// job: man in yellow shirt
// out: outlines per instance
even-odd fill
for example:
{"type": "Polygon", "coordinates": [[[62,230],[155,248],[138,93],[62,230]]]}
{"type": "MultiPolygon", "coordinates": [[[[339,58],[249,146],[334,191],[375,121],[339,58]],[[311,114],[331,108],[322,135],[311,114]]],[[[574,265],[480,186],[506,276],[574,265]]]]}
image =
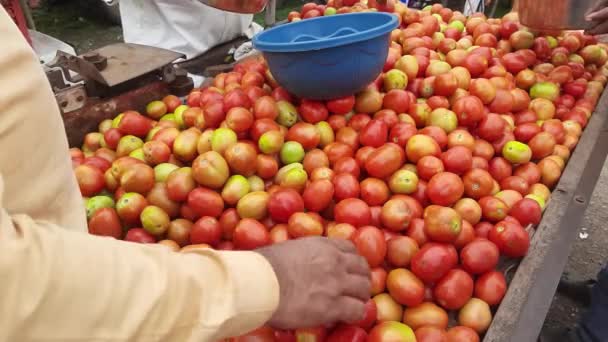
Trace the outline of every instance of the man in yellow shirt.
{"type": "Polygon", "coordinates": [[[362,318],[370,289],[369,268],[350,242],[318,238],[298,240],[265,248],[255,252],[219,252],[208,249],[188,254],[175,253],[157,246],[136,244],[88,235],[82,201],[72,170],[63,124],[51,90],[35,55],[7,14],[0,5],[0,147],[0,294],[0,341],[212,341],[243,334],[265,324],[284,329],[329,324],[339,321],[353,321],[362,318]]]}

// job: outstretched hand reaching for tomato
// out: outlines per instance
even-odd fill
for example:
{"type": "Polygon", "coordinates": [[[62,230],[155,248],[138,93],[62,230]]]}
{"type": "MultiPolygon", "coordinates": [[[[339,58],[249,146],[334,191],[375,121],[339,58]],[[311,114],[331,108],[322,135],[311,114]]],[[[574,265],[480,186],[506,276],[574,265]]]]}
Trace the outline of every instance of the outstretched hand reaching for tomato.
{"type": "Polygon", "coordinates": [[[371,284],[369,267],[365,259],[358,254],[354,245],[350,241],[315,237],[293,240],[256,250],[265,257],[273,267],[280,286],[280,305],[268,324],[274,328],[289,329],[327,325],[339,322],[354,322],[362,319],[365,314],[365,304],[369,300],[371,284]]]}

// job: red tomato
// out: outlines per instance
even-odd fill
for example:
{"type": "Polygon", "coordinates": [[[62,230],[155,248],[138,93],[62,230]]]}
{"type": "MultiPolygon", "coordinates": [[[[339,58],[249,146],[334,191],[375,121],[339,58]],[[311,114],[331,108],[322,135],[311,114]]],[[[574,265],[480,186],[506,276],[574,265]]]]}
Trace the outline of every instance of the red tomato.
{"type": "Polygon", "coordinates": [[[367,333],[361,327],[349,325],[344,325],[335,329],[328,337],[325,341],[328,342],[366,342],[367,338],[367,333]]]}
{"type": "Polygon", "coordinates": [[[240,221],[235,228],[233,235],[233,241],[235,248],[243,250],[253,250],[270,244],[271,242],[269,233],[266,227],[257,220],[247,218],[240,221]]]}
{"type": "Polygon", "coordinates": [[[429,238],[426,236],[424,224],[424,220],[418,218],[414,218],[410,224],[408,229],[407,236],[411,238],[420,246],[425,245],[429,238]]]}
{"type": "Polygon", "coordinates": [[[100,208],[93,214],[88,222],[88,230],[90,234],[101,236],[110,236],[119,239],[122,235],[122,225],[119,216],[114,208],[100,208]]]}
{"type": "Polygon", "coordinates": [[[271,194],[268,203],[268,211],[271,218],[278,223],[287,223],[292,214],[304,211],[304,201],[299,193],[292,189],[282,189],[271,194]]]}
{"type": "Polygon", "coordinates": [[[489,232],[489,231],[493,229],[493,225],[491,223],[483,221],[475,225],[475,233],[477,237],[485,238],[487,239],[489,232]]]}
{"type": "Polygon", "coordinates": [[[329,206],[333,198],[334,192],[334,186],[331,181],[324,179],[319,179],[321,180],[316,180],[310,183],[305,189],[302,196],[304,204],[307,210],[316,212],[320,212],[325,209],[329,206]]]}
{"type": "Polygon", "coordinates": [[[365,317],[360,321],[352,323],[366,330],[368,330],[372,327],[376,320],[377,314],[377,308],[376,304],[374,300],[371,299],[366,302],[365,307],[365,317]]]}
{"type": "Polygon", "coordinates": [[[517,176],[510,176],[503,179],[500,183],[501,190],[514,190],[518,192],[523,196],[527,195],[529,190],[529,186],[526,180],[521,177],[517,176]]]}
{"type": "Polygon", "coordinates": [[[407,229],[411,221],[412,217],[412,211],[409,206],[407,202],[401,199],[397,198],[393,198],[388,201],[383,205],[381,213],[381,221],[384,227],[394,231],[401,231],[407,229]]]}
{"type": "Polygon", "coordinates": [[[401,167],[405,160],[405,152],[399,145],[391,143],[386,143],[381,147],[373,151],[365,163],[365,168],[368,174],[373,177],[382,179],[388,177],[401,167]]]}
{"type": "Polygon", "coordinates": [[[491,175],[491,174],[484,170],[480,169],[472,169],[466,173],[463,177],[464,190],[467,196],[474,199],[478,199],[491,194],[493,189],[494,184],[494,180],[491,175]]]}
{"type": "Polygon", "coordinates": [[[190,231],[190,244],[207,244],[212,246],[217,245],[220,241],[222,234],[222,229],[218,220],[213,217],[205,216],[196,221],[192,227],[190,231]]]}
{"type": "Polygon", "coordinates": [[[523,198],[512,206],[508,214],[513,217],[524,227],[530,225],[539,225],[542,215],[542,210],[540,206],[537,201],[527,198],[523,198]]]}
{"type": "Polygon", "coordinates": [[[465,126],[470,126],[478,122],[483,118],[484,112],[484,107],[483,103],[478,97],[472,96],[464,96],[455,101],[452,107],[452,109],[457,116],[459,124],[465,126]]]}
{"type": "Polygon", "coordinates": [[[460,260],[463,267],[466,271],[472,274],[481,274],[493,270],[498,263],[500,254],[499,249],[494,243],[484,238],[477,238],[465,246],[460,253],[460,260]]]}
{"type": "Polygon", "coordinates": [[[376,267],[381,265],[387,253],[387,245],[382,232],[378,228],[371,226],[364,226],[359,228],[353,237],[353,241],[358,251],[367,261],[370,267],[376,267]]]}
{"type": "Polygon", "coordinates": [[[435,326],[426,325],[415,330],[416,342],[447,342],[447,335],[446,330],[435,326]]]}
{"type": "Polygon", "coordinates": [[[324,104],[320,102],[309,100],[302,100],[302,101],[299,107],[299,112],[302,117],[305,121],[314,124],[326,120],[329,115],[328,111],[324,104]]]}
{"type": "Polygon", "coordinates": [[[491,271],[481,275],[475,282],[475,297],[480,299],[491,305],[498,305],[502,301],[507,289],[507,285],[506,280],[502,272],[496,271],[491,271]]]}
{"type": "Polygon", "coordinates": [[[348,96],[342,98],[331,100],[326,103],[327,107],[331,113],[338,114],[346,114],[351,111],[354,107],[355,103],[355,96],[348,96]]]}
{"type": "Polygon", "coordinates": [[[187,197],[187,204],[199,217],[206,216],[215,217],[215,218],[219,217],[224,209],[224,202],[221,196],[215,191],[205,188],[199,187],[190,192],[187,197]]]}
{"type": "Polygon", "coordinates": [[[519,223],[509,221],[505,221],[498,222],[489,233],[488,238],[497,245],[501,252],[503,254],[509,257],[516,258],[526,256],[530,243],[530,239],[529,235],[519,223]]]}
{"type": "Polygon", "coordinates": [[[507,215],[508,211],[508,207],[503,201],[498,198],[491,196],[486,196],[479,199],[479,204],[482,209],[482,216],[487,220],[491,222],[497,222],[503,220],[507,215]]]}
{"type": "Polygon", "coordinates": [[[438,243],[426,243],[412,259],[411,264],[411,270],[416,276],[426,283],[434,283],[443,277],[451,269],[457,264],[457,257],[449,250],[454,248],[452,246],[438,243]]]}
{"type": "Polygon", "coordinates": [[[445,152],[441,154],[441,159],[445,167],[446,171],[461,175],[472,168],[472,151],[464,146],[454,146],[445,152]]]}
{"type": "Polygon", "coordinates": [[[409,270],[402,268],[398,268],[390,271],[387,277],[387,288],[390,295],[396,302],[409,307],[418,305],[422,303],[424,299],[425,287],[423,282],[419,279],[409,270]]]}
{"type": "Polygon", "coordinates": [[[418,177],[427,181],[431,179],[435,175],[441,173],[445,171],[444,166],[442,160],[434,156],[425,156],[418,160],[416,165],[418,173],[418,177]]]}
{"type": "Polygon", "coordinates": [[[384,121],[380,120],[371,120],[359,133],[359,141],[362,145],[366,146],[379,147],[386,143],[388,136],[388,127],[384,121]]]}
{"type": "Polygon", "coordinates": [[[349,198],[355,198],[359,197],[360,191],[360,186],[358,181],[356,177],[349,173],[335,174],[333,181],[334,191],[334,198],[339,201],[349,198]]]}
{"type": "Polygon", "coordinates": [[[389,141],[397,144],[403,148],[405,147],[408,140],[417,133],[416,127],[412,124],[403,122],[399,122],[391,128],[389,136],[389,141]]]}
{"type": "Polygon", "coordinates": [[[132,228],[127,231],[127,232],[124,240],[127,241],[139,243],[155,243],[156,239],[149,233],[145,230],[141,228],[132,228]]]}
{"type": "Polygon", "coordinates": [[[447,207],[443,207],[436,205],[429,205],[424,211],[425,232],[427,237],[434,241],[439,242],[452,243],[457,239],[461,231],[462,223],[462,219],[459,213],[454,209],[447,207]]]}
{"type": "Polygon", "coordinates": [[[471,328],[464,326],[456,326],[449,329],[447,333],[447,342],[479,342],[480,340],[479,336],[476,331],[471,328]]]}
{"type": "Polygon", "coordinates": [[[371,213],[368,204],[361,200],[356,198],[350,198],[341,201],[337,203],[334,209],[334,217],[337,223],[348,223],[356,227],[365,226],[369,224],[371,219],[371,213]]]}
{"type": "Polygon", "coordinates": [[[379,179],[373,178],[367,178],[360,183],[360,191],[361,197],[368,205],[372,206],[376,206],[383,205],[388,199],[390,195],[388,187],[385,182],[379,179]]]}
{"type": "Polygon", "coordinates": [[[472,277],[465,271],[458,269],[452,269],[434,286],[434,297],[435,301],[448,310],[457,310],[464,306],[473,294],[474,283],[472,277]]]}
{"type": "Polygon", "coordinates": [[[496,114],[487,114],[480,122],[478,128],[478,134],[481,138],[490,142],[496,141],[501,138],[506,127],[506,122],[500,115],[496,114]]]}
{"type": "MultiPolygon", "coordinates": [[[[506,177],[511,176],[513,172],[511,164],[505,159],[501,157],[495,157],[489,161],[489,172],[495,180],[499,182],[506,177]]],[[[529,183],[532,184],[534,183],[529,183]]]]}
{"type": "Polygon", "coordinates": [[[444,206],[450,206],[460,199],[464,193],[464,185],[460,177],[453,173],[446,172],[435,174],[428,183],[427,194],[432,203],[444,206]]]}

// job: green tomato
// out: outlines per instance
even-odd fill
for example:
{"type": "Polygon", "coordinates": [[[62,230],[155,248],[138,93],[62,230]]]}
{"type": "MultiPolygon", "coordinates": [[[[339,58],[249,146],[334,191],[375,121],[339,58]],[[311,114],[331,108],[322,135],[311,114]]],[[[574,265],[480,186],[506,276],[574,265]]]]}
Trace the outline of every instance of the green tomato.
{"type": "Polygon", "coordinates": [[[530,148],[527,144],[522,143],[518,141],[508,141],[504,146],[502,150],[503,157],[513,164],[521,164],[526,163],[530,161],[532,156],[532,152],[530,148]]]}
{"type": "Polygon", "coordinates": [[[300,143],[293,141],[289,141],[284,143],[281,149],[280,154],[280,158],[283,164],[299,163],[303,160],[305,153],[304,149],[300,143]]]}
{"type": "Polygon", "coordinates": [[[281,125],[286,126],[284,127],[289,127],[293,126],[297,122],[299,118],[299,114],[297,110],[291,103],[284,101],[278,101],[277,104],[279,110],[279,114],[276,121],[281,125]]]}
{"type": "Polygon", "coordinates": [[[140,160],[145,162],[145,158],[142,147],[134,150],[130,153],[129,152],[129,156],[140,160]]]}
{"type": "Polygon", "coordinates": [[[284,143],[284,139],[283,135],[280,131],[272,130],[271,131],[265,132],[260,138],[258,142],[258,146],[261,152],[265,154],[274,154],[280,151],[284,143]]]}
{"type": "Polygon", "coordinates": [[[170,173],[179,168],[178,166],[170,163],[162,163],[160,164],[159,164],[154,167],[155,179],[156,182],[165,182],[168,177],[170,173]]]}
{"type": "Polygon", "coordinates": [[[103,195],[105,196],[95,196],[88,199],[85,203],[87,219],[90,219],[99,209],[106,208],[115,208],[115,201],[111,197],[103,195]]]}
{"type": "Polygon", "coordinates": [[[124,115],[125,114],[121,113],[112,120],[112,124],[111,127],[114,128],[118,128],[120,122],[124,115]]]}
{"type": "Polygon", "coordinates": [[[170,223],[170,218],[168,214],[159,207],[150,205],[144,208],[140,215],[140,219],[142,223],[143,228],[147,231],[153,235],[160,235],[166,232],[169,227],[170,223]]]}
{"type": "Polygon", "coordinates": [[[233,130],[226,128],[219,128],[214,130],[211,139],[211,144],[212,150],[219,153],[223,155],[224,151],[229,147],[235,144],[238,140],[237,134],[233,130]]]}

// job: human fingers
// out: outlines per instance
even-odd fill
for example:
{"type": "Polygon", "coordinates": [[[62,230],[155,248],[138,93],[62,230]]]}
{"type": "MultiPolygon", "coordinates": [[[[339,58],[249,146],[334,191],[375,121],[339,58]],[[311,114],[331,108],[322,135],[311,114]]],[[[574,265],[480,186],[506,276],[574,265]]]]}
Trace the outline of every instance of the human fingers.
{"type": "Polygon", "coordinates": [[[338,298],[337,302],[332,307],[332,317],[334,322],[355,322],[359,321],[364,318],[365,314],[365,302],[352,297],[347,296],[343,296],[338,298]]]}
{"type": "Polygon", "coordinates": [[[347,253],[352,253],[350,254],[357,253],[357,251],[355,245],[349,240],[337,239],[325,239],[328,241],[337,248],[341,251],[347,253]]]}
{"type": "Polygon", "coordinates": [[[605,6],[605,3],[604,6],[601,6],[592,10],[586,15],[585,19],[588,21],[599,21],[606,20],[608,17],[608,7],[605,6]]]}
{"type": "Polygon", "coordinates": [[[371,288],[371,278],[358,275],[348,275],[343,281],[342,285],[343,287],[343,295],[344,295],[365,301],[369,300],[370,296],[371,288]]]}
{"type": "Polygon", "coordinates": [[[587,34],[594,35],[598,35],[608,33],[608,21],[601,23],[586,31],[587,34]]]}
{"type": "Polygon", "coordinates": [[[345,265],[348,273],[355,274],[367,277],[371,277],[371,272],[368,264],[364,257],[357,254],[343,254],[342,261],[345,265]]]}

